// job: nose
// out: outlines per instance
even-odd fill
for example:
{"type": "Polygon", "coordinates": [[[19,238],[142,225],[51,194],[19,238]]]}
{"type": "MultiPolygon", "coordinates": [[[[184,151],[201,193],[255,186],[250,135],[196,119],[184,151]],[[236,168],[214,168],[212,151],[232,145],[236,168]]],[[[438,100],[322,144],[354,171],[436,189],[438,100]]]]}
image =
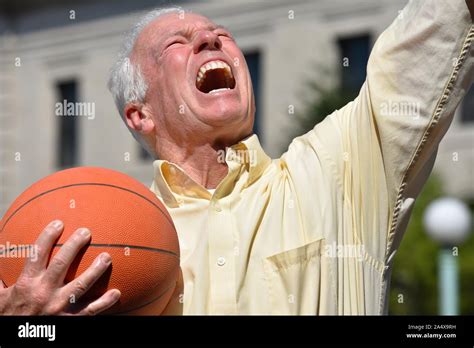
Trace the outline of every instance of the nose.
{"type": "Polygon", "coordinates": [[[213,32],[206,30],[198,33],[195,38],[194,43],[194,53],[196,54],[206,49],[211,50],[220,50],[222,46],[222,43],[219,38],[218,35],[213,32]]]}

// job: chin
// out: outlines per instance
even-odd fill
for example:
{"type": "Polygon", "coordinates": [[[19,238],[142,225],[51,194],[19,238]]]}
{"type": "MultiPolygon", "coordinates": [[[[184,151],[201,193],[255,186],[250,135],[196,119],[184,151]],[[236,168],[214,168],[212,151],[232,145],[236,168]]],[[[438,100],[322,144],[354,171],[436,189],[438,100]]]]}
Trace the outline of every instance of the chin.
{"type": "Polygon", "coordinates": [[[234,123],[239,123],[244,122],[247,116],[247,111],[241,108],[223,107],[212,107],[207,109],[203,115],[203,120],[211,125],[223,124],[234,123]]]}

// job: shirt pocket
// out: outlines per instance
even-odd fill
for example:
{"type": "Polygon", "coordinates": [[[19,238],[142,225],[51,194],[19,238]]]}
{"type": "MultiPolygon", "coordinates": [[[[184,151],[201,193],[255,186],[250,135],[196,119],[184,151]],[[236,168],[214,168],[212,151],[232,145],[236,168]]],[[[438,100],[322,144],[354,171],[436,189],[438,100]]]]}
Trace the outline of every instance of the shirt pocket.
{"type": "Polygon", "coordinates": [[[307,314],[309,315],[333,313],[335,309],[335,293],[332,287],[333,282],[331,278],[330,265],[326,257],[323,257],[324,239],[318,239],[300,247],[288,250],[265,258],[263,261],[265,280],[269,297],[270,311],[273,314],[291,315],[298,314],[307,314]]]}

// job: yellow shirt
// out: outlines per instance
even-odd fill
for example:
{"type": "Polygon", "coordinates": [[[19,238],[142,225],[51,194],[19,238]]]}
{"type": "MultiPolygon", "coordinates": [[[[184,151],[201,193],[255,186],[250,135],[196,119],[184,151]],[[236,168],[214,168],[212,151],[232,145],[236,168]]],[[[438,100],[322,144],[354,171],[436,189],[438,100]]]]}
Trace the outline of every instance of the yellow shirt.
{"type": "Polygon", "coordinates": [[[229,172],[213,194],[195,182],[177,166],[166,161],[154,161],[155,179],[151,188],[166,205],[175,223],[179,237],[184,284],[184,314],[382,314],[387,312],[387,297],[392,263],[417,195],[431,170],[439,141],[451,122],[455,109],[470,85],[473,77],[473,51],[470,47],[474,34],[471,18],[464,0],[411,1],[375,44],[368,65],[367,80],[356,100],[332,114],[308,133],[295,139],[281,158],[272,160],[263,151],[255,134],[226,150],[229,172]]]}

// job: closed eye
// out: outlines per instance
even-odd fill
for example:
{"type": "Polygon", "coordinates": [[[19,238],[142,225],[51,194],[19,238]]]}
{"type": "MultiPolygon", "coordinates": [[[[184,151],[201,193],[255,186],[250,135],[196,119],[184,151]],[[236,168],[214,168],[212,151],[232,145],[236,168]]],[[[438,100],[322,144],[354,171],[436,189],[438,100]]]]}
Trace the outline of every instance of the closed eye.
{"type": "Polygon", "coordinates": [[[233,40],[233,38],[231,34],[229,32],[225,31],[220,31],[215,33],[220,37],[225,37],[233,40]]]}
{"type": "Polygon", "coordinates": [[[166,45],[165,49],[174,48],[179,46],[185,43],[181,41],[183,40],[175,40],[173,41],[172,41],[166,45]]]}

